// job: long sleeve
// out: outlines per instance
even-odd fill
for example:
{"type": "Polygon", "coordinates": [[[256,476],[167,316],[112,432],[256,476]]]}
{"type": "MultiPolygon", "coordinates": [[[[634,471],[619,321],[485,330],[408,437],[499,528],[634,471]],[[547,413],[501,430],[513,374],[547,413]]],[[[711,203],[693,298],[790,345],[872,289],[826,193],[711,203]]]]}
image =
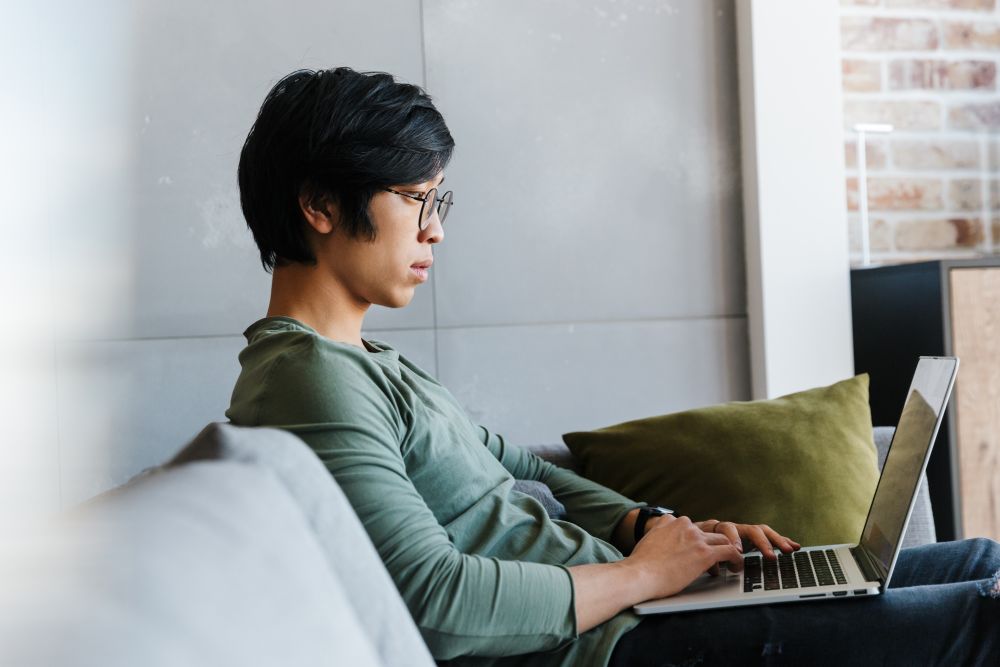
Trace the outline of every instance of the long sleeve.
{"type": "Polygon", "coordinates": [[[343,490],[360,519],[399,590],[433,656],[440,661],[462,655],[505,656],[553,649],[577,638],[572,578],[566,566],[483,557],[460,552],[412,482],[401,448],[409,415],[407,403],[375,364],[342,356],[335,358],[307,355],[300,359],[283,360],[269,374],[269,383],[274,390],[261,404],[261,421],[293,431],[312,448],[343,490]],[[322,374],[308,371],[319,367],[325,368],[322,374]]]}
{"type": "Polygon", "coordinates": [[[612,543],[612,533],[625,514],[635,508],[646,506],[646,502],[636,502],[610,489],[542,459],[525,448],[507,444],[501,435],[490,432],[485,426],[477,425],[482,442],[514,478],[541,481],[551,489],[554,496],[565,506],[568,520],[582,527],[589,533],[607,542],[612,543]]]}

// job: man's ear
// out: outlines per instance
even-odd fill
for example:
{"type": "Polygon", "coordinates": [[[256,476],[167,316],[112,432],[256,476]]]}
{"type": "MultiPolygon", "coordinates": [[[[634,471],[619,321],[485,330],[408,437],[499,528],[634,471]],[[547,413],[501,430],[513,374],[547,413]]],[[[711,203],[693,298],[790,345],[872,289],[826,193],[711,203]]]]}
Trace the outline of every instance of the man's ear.
{"type": "Polygon", "coordinates": [[[316,195],[312,188],[302,187],[298,199],[300,209],[305,220],[317,233],[327,234],[333,231],[336,212],[336,208],[326,195],[316,195]]]}

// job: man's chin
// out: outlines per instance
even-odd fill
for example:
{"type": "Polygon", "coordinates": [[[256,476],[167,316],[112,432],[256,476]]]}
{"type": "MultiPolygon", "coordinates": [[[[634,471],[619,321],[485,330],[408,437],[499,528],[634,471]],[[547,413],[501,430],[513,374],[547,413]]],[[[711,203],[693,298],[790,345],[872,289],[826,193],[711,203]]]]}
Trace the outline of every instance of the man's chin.
{"type": "Polygon", "coordinates": [[[415,289],[409,289],[380,301],[378,304],[387,308],[401,308],[407,306],[412,300],[415,293],[415,289]]]}

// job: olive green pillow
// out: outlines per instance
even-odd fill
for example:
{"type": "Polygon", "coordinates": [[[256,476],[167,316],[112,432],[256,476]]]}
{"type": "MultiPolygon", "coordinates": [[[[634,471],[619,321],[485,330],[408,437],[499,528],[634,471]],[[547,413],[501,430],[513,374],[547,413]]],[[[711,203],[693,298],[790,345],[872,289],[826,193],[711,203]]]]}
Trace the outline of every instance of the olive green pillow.
{"type": "Polygon", "coordinates": [[[582,465],[582,475],[638,501],[670,507],[694,520],[715,519],[745,523],[764,523],[804,546],[858,542],[879,477],[868,396],[869,378],[867,373],[828,386],[811,389],[768,400],[733,402],[630,421],[592,431],[563,433],[563,440],[582,465]]]}

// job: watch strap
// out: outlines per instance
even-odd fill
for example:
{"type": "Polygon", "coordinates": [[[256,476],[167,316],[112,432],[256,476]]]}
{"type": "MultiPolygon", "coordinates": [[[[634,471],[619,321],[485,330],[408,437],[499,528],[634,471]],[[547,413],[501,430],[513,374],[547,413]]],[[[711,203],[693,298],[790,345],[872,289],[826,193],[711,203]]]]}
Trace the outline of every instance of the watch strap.
{"type": "Polygon", "coordinates": [[[639,508],[639,512],[635,522],[634,531],[634,540],[636,544],[641,540],[645,532],[645,527],[648,520],[651,516],[660,516],[668,514],[673,514],[673,510],[667,508],[655,506],[643,507],[639,508]]]}

